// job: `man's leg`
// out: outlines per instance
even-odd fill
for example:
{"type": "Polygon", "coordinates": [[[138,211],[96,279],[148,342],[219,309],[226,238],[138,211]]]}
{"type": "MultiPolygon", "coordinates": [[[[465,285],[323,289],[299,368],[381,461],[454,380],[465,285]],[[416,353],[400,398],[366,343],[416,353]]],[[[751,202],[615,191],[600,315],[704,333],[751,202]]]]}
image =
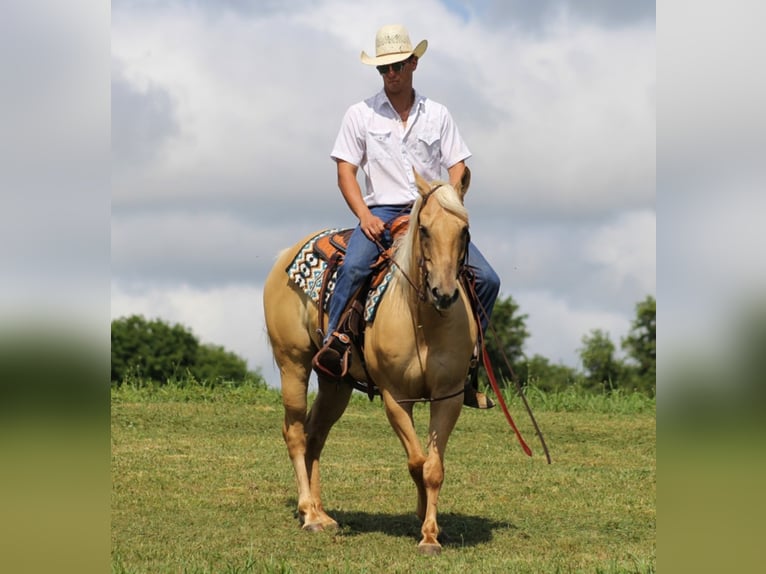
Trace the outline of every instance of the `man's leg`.
{"type": "Polygon", "coordinates": [[[467,264],[473,269],[475,277],[476,291],[481,307],[479,311],[482,330],[485,335],[488,327],[489,322],[495,302],[498,296],[500,287],[500,278],[481,253],[473,243],[469,243],[467,264]]]}
{"type": "Polygon", "coordinates": [[[321,373],[338,379],[345,375],[348,366],[347,362],[350,340],[346,334],[337,333],[337,329],[344,310],[351,297],[364,283],[370,272],[370,267],[374,262],[378,254],[378,250],[374,243],[368,240],[358,226],[350,237],[345,257],[337,272],[334,290],[330,299],[328,314],[328,326],[324,336],[322,348],[317,352],[312,362],[314,368],[321,373]]]}
{"type": "MultiPolygon", "coordinates": [[[[380,254],[378,247],[366,237],[358,225],[350,237],[345,258],[336,275],[336,283],[330,302],[328,312],[328,327],[324,337],[325,343],[333,331],[337,329],[340,318],[351,296],[360,288],[371,272],[370,268],[375,262],[380,254]]],[[[372,213],[387,223],[394,218],[404,212],[401,206],[376,206],[371,208],[372,213]]],[[[382,245],[387,248],[391,245],[391,235],[387,230],[381,240],[382,245]]]]}
{"type": "Polygon", "coordinates": [[[377,246],[368,239],[358,226],[352,234],[347,245],[347,251],[342,264],[337,271],[334,290],[330,300],[328,312],[328,326],[324,338],[325,343],[332,333],[337,329],[340,318],[351,296],[359,289],[370,274],[370,268],[377,258],[379,252],[377,246]]]}
{"type": "MultiPolygon", "coordinates": [[[[500,278],[473,243],[469,243],[467,262],[474,272],[476,293],[479,301],[479,315],[482,332],[485,336],[486,334],[493,308],[499,292],[500,284],[500,278]]],[[[465,386],[464,405],[471,407],[484,409],[493,408],[494,402],[483,393],[478,392],[477,385],[478,364],[472,368],[465,386]]],[[[476,360],[481,361],[481,355],[476,360]]]]}
{"type": "MultiPolygon", "coordinates": [[[[344,260],[337,272],[335,285],[328,309],[328,325],[323,342],[323,346],[315,356],[313,362],[314,368],[338,378],[343,374],[344,366],[341,360],[350,341],[344,333],[337,337],[335,333],[347,304],[351,298],[370,276],[370,269],[377,259],[380,253],[378,246],[366,237],[358,225],[350,237],[344,260]]],[[[373,213],[387,223],[403,212],[401,206],[377,206],[370,209],[373,213]]],[[[390,232],[386,231],[381,241],[383,247],[388,247],[391,242],[390,232]]]]}

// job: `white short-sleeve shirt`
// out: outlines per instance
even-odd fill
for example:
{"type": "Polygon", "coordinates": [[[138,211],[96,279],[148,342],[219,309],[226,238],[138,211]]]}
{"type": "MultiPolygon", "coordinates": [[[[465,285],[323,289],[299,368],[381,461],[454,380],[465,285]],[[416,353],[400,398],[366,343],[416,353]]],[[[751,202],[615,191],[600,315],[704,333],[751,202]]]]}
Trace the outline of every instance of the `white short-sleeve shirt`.
{"type": "Polygon", "coordinates": [[[472,156],[446,107],[417,93],[405,127],[382,89],[375,96],[353,105],[346,111],[331,154],[333,159],[346,161],[361,168],[365,175],[364,200],[368,206],[406,204],[417,198],[418,194],[413,172],[413,168],[427,181],[446,179],[441,171],[472,156]]]}

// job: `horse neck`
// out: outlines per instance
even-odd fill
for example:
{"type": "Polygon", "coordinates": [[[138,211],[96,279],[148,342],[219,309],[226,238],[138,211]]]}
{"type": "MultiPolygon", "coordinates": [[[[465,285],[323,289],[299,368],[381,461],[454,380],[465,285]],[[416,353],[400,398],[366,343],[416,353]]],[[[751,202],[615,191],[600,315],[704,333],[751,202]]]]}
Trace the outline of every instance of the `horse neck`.
{"type": "Polygon", "coordinates": [[[396,251],[394,258],[396,270],[395,279],[396,291],[399,296],[411,303],[410,307],[414,308],[413,304],[420,303],[423,289],[423,279],[421,271],[421,264],[422,252],[418,235],[418,219],[419,205],[416,205],[411,214],[408,230],[396,251]]]}

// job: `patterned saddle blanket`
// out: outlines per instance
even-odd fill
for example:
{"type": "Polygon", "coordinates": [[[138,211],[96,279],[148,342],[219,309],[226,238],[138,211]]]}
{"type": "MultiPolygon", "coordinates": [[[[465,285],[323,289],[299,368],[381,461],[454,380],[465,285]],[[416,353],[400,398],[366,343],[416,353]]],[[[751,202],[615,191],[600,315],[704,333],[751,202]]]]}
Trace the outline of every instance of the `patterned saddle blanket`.
{"type": "MultiPolygon", "coordinates": [[[[337,270],[344,257],[348,240],[353,230],[332,228],[320,232],[308,240],[301,248],[286,269],[289,279],[305,292],[315,303],[319,304],[321,295],[325,299],[321,302],[323,309],[327,311],[330,298],[334,289],[337,270]]],[[[391,264],[382,264],[383,256],[371,268],[372,277],[364,308],[364,320],[368,323],[373,322],[378,306],[390,283],[393,274],[391,264]]],[[[400,216],[391,226],[392,237],[397,238],[406,231],[409,216],[400,216]]]]}

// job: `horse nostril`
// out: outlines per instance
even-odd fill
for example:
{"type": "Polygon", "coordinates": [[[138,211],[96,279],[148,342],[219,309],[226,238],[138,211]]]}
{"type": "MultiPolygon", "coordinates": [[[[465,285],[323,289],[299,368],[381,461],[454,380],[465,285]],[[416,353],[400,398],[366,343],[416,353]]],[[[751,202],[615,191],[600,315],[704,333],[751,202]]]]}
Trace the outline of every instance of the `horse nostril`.
{"type": "Polygon", "coordinates": [[[431,295],[432,293],[434,303],[437,308],[441,310],[445,310],[451,306],[459,297],[459,292],[457,289],[450,295],[440,293],[439,289],[435,287],[431,289],[431,295]]]}

